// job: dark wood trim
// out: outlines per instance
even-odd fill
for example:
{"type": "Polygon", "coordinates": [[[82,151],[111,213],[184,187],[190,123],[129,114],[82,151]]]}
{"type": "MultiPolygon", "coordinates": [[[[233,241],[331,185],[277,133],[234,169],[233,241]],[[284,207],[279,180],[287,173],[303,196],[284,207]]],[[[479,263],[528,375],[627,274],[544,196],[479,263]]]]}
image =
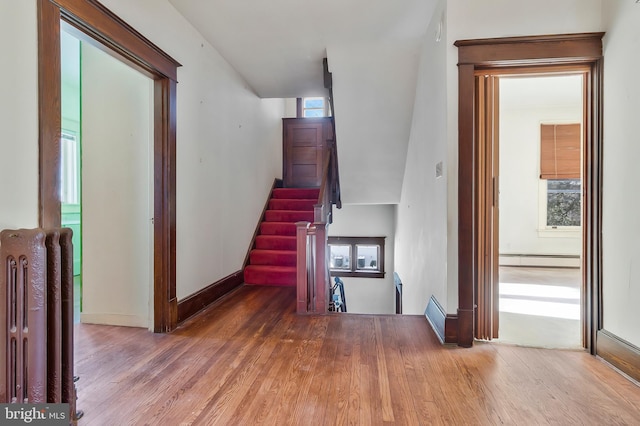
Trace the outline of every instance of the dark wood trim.
{"type": "Polygon", "coordinates": [[[458,146],[459,155],[458,188],[458,304],[458,343],[462,346],[471,346],[474,334],[474,313],[479,297],[473,293],[477,286],[477,280],[484,274],[479,269],[476,253],[483,242],[478,237],[477,221],[484,201],[477,198],[478,170],[477,158],[478,142],[475,136],[475,71],[489,69],[493,72],[506,72],[518,68],[527,73],[557,71],[561,69],[574,70],[580,67],[586,68],[590,87],[588,95],[589,112],[592,118],[585,127],[586,132],[585,167],[585,244],[583,256],[585,263],[586,301],[590,311],[584,322],[592,337],[602,321],[599,303],[601,295],[601,282],[602,178],[602,126],[601,111],[602,37],[604,33],[588,33],[455,41],[459,55],[459,113],[458,146]]]}
{"type": "Polygon", "coordinates": [[[458,337],[457,333],[458,329],[458,316],[454,314],[447,314],[445,318],[445,344],[458,344],[458,337]]]}
{"type": "Polygon", "coordinates": [[[635,380],[640,382],[640,348],[601,328],[597,333],[597,349],[596,354],[606,361],[626,374],[635,380]]]}
{"type": "Polygon", "coordinates": [[[602,272],[602,247],[603,169],[603,110],[603,60],[598,60],[592,66],[592,71],[585,87],[585,98],[587,102],[585,109],[585,141],[585,166],[583,179],[585,187],[584,225],[583,252],[583,285],[585,300],[583,313],[586,326],[584,329],[585,339],[584,343],[591,353],[595,355],[597,348],[597,332],[603,328],[603,315],[601,302],[603,297],[602,288],[603,279],[602,272]]]}
{"type": "Polygon", "coordinates": [[[447,315],[442,307],[438,302],[436,298],[432,295],[425,311],[425,316],[438,338],[442,344],[458,344],[457,333],[457,315],[447,315]]]}
{"type": "Polygon", "coordinates": [[[60,227],[60,210],[59,185],[60,151],[59,147],[61,130],[60,28],[63,20],[112,50],[129,64],[133,64],[155,80],[154,93],[154,331],[159,332],[171,331],[177,324],[176,273],[176,86],[177,67],[181,65],[95,0],[38,0],[39,115],[40,125],[39,145],[40,149],[39,220],[41,227],[60,227]]]}
{"type": "Polygon", "coordinates": [[[38,4],[38,68],[39,92],[39,226],[43,228],[60,228],[61,220],[60,181],[59,175],[60,165],[61,111],[61,84],[60,9],[49,1],[41,0],[38,4]]]}
{"type": "Polygon", "coordinates": [[[344,277],[367,278],[385,278],[385,272],[367,272],[363,271],[359,272],[346,271],[330,270],[330,276],[335,277],[344,277]]]}
{"type": "Polygon", "coordinates": [[[176,127],[175,123],[176,111],[176,81],[164,78],[154,81],[154,240],[154,331],[159,332],[171,331],[177,324],[176,269],[176,170],[175,164],[176,154],[176,127]]]}
{"type": "Polygon", "coordinates": [[[177,322],[181,323],[195,315],[214,302],[243,284],[244,280],[242,270],[233,273],[187,297],[181,300],[177,304],[177,322]]]}
{"type": "Polygon", "coordinates": [[[265,213],[268,209],[272,194],[274,189],[282,187],[282,179],[275,178],[266,201],[263,208],[262,212],[259,218],[250,243],[243,263],[243,271],[249,263],[251,250],[255,247],[255,241],[260,232],[260,225],[264,219],[265,213]]]}
{"type": "Polygon", "coordinates": [[[111,11],[96,0],[50,0],[59,5],[65,20],[105,46],[158,75],[177,81],[177,68],[180,64],[111,11]]]}
{"type": "Polygon", "coordinates": [[[603,32],[549,35],[514,37],[490,39],[462,40],[457,41],[453,44],[458,47],[458,56],[459,64],[471,64],[475,67],[487,66],[492,67],[500,66],[533,65],[568,63],[574,63],[578,61],[591,62],[602,57],[602,42],[603,32]]]}
{"type": "Polygon", "coordinates": [[[474,293],[475,284],[477,279],[477,228],[475,224],[477,210],[473,208],[475,199],[474,195],[476,183],[475,174],[477,166],[475,156],[474,133],[474,104],[475,78],[473,65],[459,65],[459,103],[458,108],[459,122],[458,161],[459,165],[458,188],[458,275],[459,279],[458,300],[458,345],[466,347],[472,346],[474,336],[474,310],[475,306],[474,293]]]}
{"type": "Polygon", "coordinates": [[[296,118],[303,118],[303,98],[299,98],[296,98],[296,118]]]}

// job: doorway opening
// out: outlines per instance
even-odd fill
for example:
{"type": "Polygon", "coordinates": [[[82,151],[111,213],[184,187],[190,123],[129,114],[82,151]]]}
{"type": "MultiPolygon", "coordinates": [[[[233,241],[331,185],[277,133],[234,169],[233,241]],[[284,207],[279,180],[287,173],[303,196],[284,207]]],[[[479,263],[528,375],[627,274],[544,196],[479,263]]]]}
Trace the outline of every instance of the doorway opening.
{"type": "Polygon", "coordinates": [[[71,227],[74,232],[74,288],[76,321],[98,324],[133,326],[149,328],[152,323],[153,299],[152,272],[153,268],[152,207],[153,180],[150,174],[151,153],[150,146],[153,139],[152,114],[153,81],[126,64],[78,37],[63,23],[61,34],[61,59],[62,83],[61,195],[62,225],[71,227]]]}
{"type": "Polygon", "coordinates": [[[498,132],[498,246],[498,300],[499,322],[498,341],[525,346],[576,349],[583,348],[581,322],[583,284],[581,270],[581,258],[583,242],[582,223],[582,163],[584,116],[584,74],[509,75],[497,76],[498,94],[497,110],[498,132]]]}
{"type": "MultiPolygon", "coordinates": [[[[152,80],[152,101],[153,157],[151,169],[153,176],[153,214],[151,218],[153,230],[153,331],[158,332],[172,331],[177,325],[176,264],[176,106],[177,70],[180,64],[99,3],[86,0],[81,1],[71,0],[38,0],[38,70],[39,92],[39,226],[45,228],[55,228],[61,226],[61,120],[61,27],[66,24],[76,32],[79,37],[152,80]]],[[[105,124],[115,124],[105,116],[105,124]]]]}
{"type": "Polygon", "coordinates": [[[473,344],[474,339],[490,339],[498,337],[499,323],[499,208],[498,204],[499,172],[497,154],[498,118],[494,108],[499,94],[496,76],[536,74],[582,74],[584,79],[583,156],[581,182],[582,201],[581,212],[582,241],[581,254],[582,310],[582,344],[594,354],[596,334],[601,327],[602,225],[602,37],[605,33],[581,33],[471,40],[459,40],[454,43],[458,48],[459,91],[458,112],[458,305],[456,320],[458,345],[467,347],[473,344]]]}

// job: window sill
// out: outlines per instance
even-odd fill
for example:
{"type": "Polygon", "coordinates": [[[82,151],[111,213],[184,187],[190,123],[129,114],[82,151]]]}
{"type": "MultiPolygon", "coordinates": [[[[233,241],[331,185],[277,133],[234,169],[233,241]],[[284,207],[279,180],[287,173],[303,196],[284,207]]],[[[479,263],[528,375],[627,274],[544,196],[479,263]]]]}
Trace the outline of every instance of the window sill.
{"type": "Polygon", "coordinates": [[[538,236],[542,238],[581,238],[582,234],[582,231],[580,227],[561,227],[559,228],[550,228],[538,229],[538,236]]]}
{"type": "Polygon", "coordinates": [[[347,271],[331,270],[330,275],[334,277],[348,277],[371,278],[384,278],[386,273],[377,271],[375,272],[360,271],[358,272],[347,271]]]}

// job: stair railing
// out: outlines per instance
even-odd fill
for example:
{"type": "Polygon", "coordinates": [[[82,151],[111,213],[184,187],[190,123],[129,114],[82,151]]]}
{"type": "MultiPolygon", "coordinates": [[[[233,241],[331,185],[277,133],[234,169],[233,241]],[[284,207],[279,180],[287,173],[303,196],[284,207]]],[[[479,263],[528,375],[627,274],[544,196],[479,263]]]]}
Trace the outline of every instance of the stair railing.
{"type": "Polygon", "coordinates": [[[327,313],[329,309],[330,277],[329,270],[327,229],[332,220],[333,192],[334,185],[330,182],[331,176],[331,155],[327,155],[324,167],[324,174],[318,200],[314,207],[314,222],[297,222],[297,313],[313,313],[320,314],[327,313]]]}
{"type": "Polygon", "coordinates": [[[335,112],[333,100],[332,76],[328,69],[328,63],[326,57],[323,62],[325,87],[329,92],[329,101],[332,113],[330,120],[330,129],[326,143],[323,170],[323,175],[317,202],[314,206],[314,223],[304,222],[297,222],[297,310],[298,314],[307,313],[314,313],[321,314],[329,312],[331,286],[329,266],[328,226],[333,222],[333,205],[341,209],[341,197],[335,125],[335,112]]]}

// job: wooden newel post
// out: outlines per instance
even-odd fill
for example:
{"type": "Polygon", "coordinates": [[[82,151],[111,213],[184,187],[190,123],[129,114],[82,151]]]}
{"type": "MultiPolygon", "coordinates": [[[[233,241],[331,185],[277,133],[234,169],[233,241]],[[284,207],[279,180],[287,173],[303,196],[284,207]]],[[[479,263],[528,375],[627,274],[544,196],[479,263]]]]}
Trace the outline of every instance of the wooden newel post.
{"type": "Polygon", "coordinates": [[[327,230],[327,223],[315,223],[316,232],[315,241],[315,252],[316,256],[315,263],[315,273],[314,304],[313,309],[315,313],[323,314],[328,312],[329,288],[329,282],[327,258],[328,243],[327,230]]]}
{"type": "Polygon", "coordinates": [[[297,229],[296,234],[297,253],[296,274],[297,297],[296,310],[298,314],[308,313],[309,307],[309,299],[307,275],[308,264],[309,260],[307,256],[307,234],[310,223],[308,222],[297,222],[296,225],[297,229]]]}

